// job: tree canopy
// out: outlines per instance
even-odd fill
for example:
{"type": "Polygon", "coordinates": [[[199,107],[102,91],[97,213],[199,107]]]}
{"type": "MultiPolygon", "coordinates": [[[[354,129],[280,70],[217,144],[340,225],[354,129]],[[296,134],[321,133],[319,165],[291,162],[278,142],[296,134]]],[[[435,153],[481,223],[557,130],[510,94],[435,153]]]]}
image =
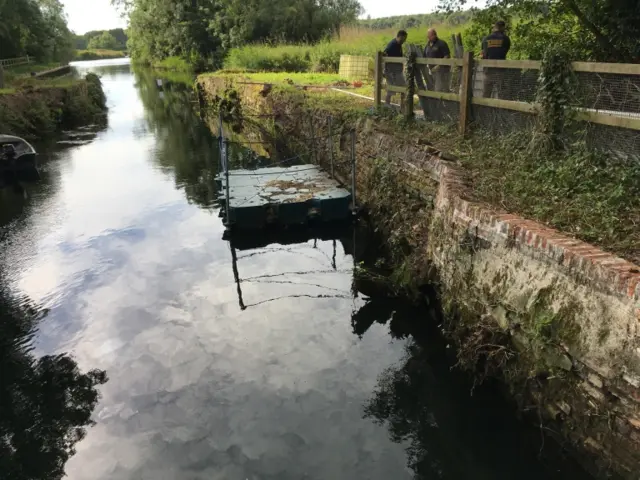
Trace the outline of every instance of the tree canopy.
{"type": "MultiPolygon", "coordinates": [[[[466,40],[476,44],[480,36],[488,34],[492,23],[501,18],[507,22],[512,39],[512,49],[514,54],[525,58],[540,59],[548,45],[558,45],[570,54],[573,59],[612,62],[640,62],[640,11],[637,0],[488,0],[484,9],[476,12],[473,25],[469,33],[471,37],[466,40]]],[[[445,11],[459,10],[468,6],[468,0],[441,0],[441,5],[445,11]]]]}
{"type": "Polygon", "coordinates": [[[145,61],[157,60],[172,56],[179,56],[187,59],[196,65],[220,60],[228,48],[250,42],[313,42],[338,29],[342,24],[355,22],[362,9],[357,0],[112,0],[117,4],[126,6],[130,17],[130,40],[128,44],[132,57],[145,61]]]}
{"type": "Polygon", "coordinates": [[[63,61],[71,59],[73,55],[72,35],[68,28],[63,6],[59,0],[0,0],[0,59],[19,57],[29,55],[42,62],[63,61]]]}
{"type": "MultiPolygon", "coordinates": [[[[121,28],[116,28],[116,29],[92,31],[87,32],[82,35],[74,35],[74,40],[75,48],[79,50],[85,50],[91,48],[107,48],[115,50],[125,50],[127,45],[128,37],[125,31],[121,28]],[[105,33],[108,34],[116,40],[112,47],[90,46],[90,44],[96,37],[102,37],[105,33]]],[[[98,43],[104,43],[103,41],[98,43]]]]}
{"type": "Polygon", "coordinates": [[[91,38],[88,43],[88,49],[106,49],[113,50],[118,49],[119,45],[115,37],[108,32],[104,31],[101,35],[91,38]]]}

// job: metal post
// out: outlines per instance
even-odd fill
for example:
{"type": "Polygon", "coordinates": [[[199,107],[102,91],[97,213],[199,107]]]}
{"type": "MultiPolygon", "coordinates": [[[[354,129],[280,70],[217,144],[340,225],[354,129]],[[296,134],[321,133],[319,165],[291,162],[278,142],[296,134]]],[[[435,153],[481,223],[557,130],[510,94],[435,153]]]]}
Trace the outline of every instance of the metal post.
{"type": "Polygon", "coordinates": [[[329,116],[328,121],[328,131],[329,139],[328,137],[329,145],[329,151],[330,167],[330,171],[332,179],[335,179],[334,171],[333,150],[334,145],[332,127],[332,118],[333,117],[329,116]]]}
{"type": "Polygon", "coordinates": [[[219,111],[219,139],[220,163],[220,167],[223,172],[225,169],[223,151],[224,134],[223,129],[223,124],[222,113],[223,112],[219,111]]]}
{"type": "Polygon", "coordinates": [[[0,88],[4,88],[4,72],[2,64],[0,64],[0,88]]]}
{"type": "Polygon", "coordinates": [[[351,165],[352,181],[351,190],[353,210],[354,212],[356,208],[356,156],[355,152],[356,146],[356,132],[354,128],[351,132],[351,165]]]}
{"type": "Polygon", "coordinates": [[[226,189],[225,193],[226,199],[225,197],[226,209],[226,224],[228,227],[231,223],[230,216],[230,199],[229,176],[229,164],[227,154],[228,148],[228,144],[226,138],[223,142],[223,153],[225,168],[226,189]]]}
{"type": "Polygon", "coordinates": [[[314,162],[316,164],[318,164],[318,160],[316,144],[315,139],[315,132],[313,119],[313,115],[309,115],[310,120],[311,142],[311,146],[313,154],[314,162]]]}

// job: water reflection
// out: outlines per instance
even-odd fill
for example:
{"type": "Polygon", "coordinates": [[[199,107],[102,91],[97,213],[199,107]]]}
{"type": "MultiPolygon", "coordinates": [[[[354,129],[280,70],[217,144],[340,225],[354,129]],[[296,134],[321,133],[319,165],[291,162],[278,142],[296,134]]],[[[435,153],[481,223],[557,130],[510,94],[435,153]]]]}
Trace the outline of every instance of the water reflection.
{"type": "MultiPolygon", "coordinates": [[[[8,276],[0,281],[3,288],[22,292],[50,310],[36,315],[24,345],[38,382],[23,395],[52,388],[39,364],[40,349],[52,359],[67,359],[70,351],[84,372],[98,366],[112,379],[100,389],[102,396],[93,416],[98,425],[90,429],[65,468],[71,480],[212,480],[387,479],[448,477],[479,478],[525,478],[529,471],[541,471],[535,449],[515,453],[499,439],[501,421],[484,422],[481,416],[511,418],[491,395],[486,407],[469,401],[469,383],[450,374],[445,349],[421,320],[439,311],[407,306],[352,273],[355,262],[376,260],[376,242],[354,229],[308,232],[289,230],[285,238],[272,232],[240,238],[223,239],[224,228],[215,214],[217,144],[194,114],[190,89],[174,79],[158,90],[155,74],[142,71],[132,74],[127,64],[102,71],[109,107],[109,127],[85,145],[67,145],[46,164],[51,177],[38,187],[50,189],[33,196],[4,230],[0,266],[8,276]],[[494,462],[500,450],[522,466],[510,470],[494,462]],[[455,458],[465,466],[456,470],[455,458]]],[[[84,425],[93,401],[87,393],[88,403],[74,419],[84,425]]],[[[69,363],[58,365],[71,378],[84,378],[69,363]]],[[[518,446],[518,433],[504,436],[518,446]]]]}
{"type": "Polygon", "coordinates": [[[66,461],[75,453],[75,445],[86,436],[86,427],[93,425],[91,415],[98,403],[99,395],[96,387],[107,382],[106,372],[96,369],[82,374],[74,359],[66,354],[36,356],[32,342],[37,326],[47,313],[25,298],[15,298],[8,292],[0,278],[0,468],[3,478],[15,480],[54,480],[63,478],[66,461]]]}
{"type": "Polygon", "coordinates": [[[199,120],[193,107],[194,96],[192,86],[193,78],[174,75],[168,82],[165,75],[148,70],[136,70],[135,75],[138,92],[145,109],[144,117],[150,131],[154,132],[156,139],[156,152],[154,159],[162,170],[175,176],[176,187],[184,191],[188,201],[208,209],[213,208],[217,200],[217,190],[214,179],[219,161],[217,141],[211,134],[206,125],[199,120]],[[162,87],[158,86],[157,79],[163,79],[162,87]]]}
{"type": "Polygon", "coordinates": [[[416,480],[439,478],[446,479],[568,479],[590,479],[579,466],[566,458],[557,445],[550,441],[545,447],[542,432],[516,421],[514,406],[506,402],[494,386],[478,386],[472,393],[470,379],[463,373],[453,369],[455,359],[435,326],[441,321],[436,298],[431,297],[432,306],[414,306],[393,298],[371,299],[352,316],[353,332],[363,338],[373,323],[388,324],[391,336],[398,339],[408,339],[405,349],[405,358],[397,365],[387,368],[380,376],[372,397],[365,405],[365,417],[387,427],[391,440],[406,445],[407,465],[413,472],[416,480]]]}

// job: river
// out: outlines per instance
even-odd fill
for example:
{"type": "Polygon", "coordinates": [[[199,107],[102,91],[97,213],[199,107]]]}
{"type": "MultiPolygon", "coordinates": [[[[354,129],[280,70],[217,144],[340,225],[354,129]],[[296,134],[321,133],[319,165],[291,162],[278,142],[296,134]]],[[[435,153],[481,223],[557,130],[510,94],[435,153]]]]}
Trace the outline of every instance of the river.
{"type": "Polygon", "coordinates": [[[538,430],[521,423],[493,384],[474,389],[466,375],[451,369],[454,359],[435,326],[439,315],[436,307],[412,306],[398,300],[367,295],[353,279],[354,255],[365,257],[370,248],[358,229],[311,235],[280,244],[254,234],[244,246],[223,241],[224,228],[218,214],[213,178],[218,161],[216,141],[194,113],[190,87],[175,79],[160,90],[151,71],[134,72],[125,61],[77,63],[78,73],[93,71],[101,75],[109,105],[108,122],[69,132],[53,143],[40,144],[42,180],[20,192],[2,192],[0,207],[0,305],[2,309],[0,438],[0,468],[12,478],[59,478],[63,467],[70,480],[255,479],[490,479],[589,478],[538,430]]]}

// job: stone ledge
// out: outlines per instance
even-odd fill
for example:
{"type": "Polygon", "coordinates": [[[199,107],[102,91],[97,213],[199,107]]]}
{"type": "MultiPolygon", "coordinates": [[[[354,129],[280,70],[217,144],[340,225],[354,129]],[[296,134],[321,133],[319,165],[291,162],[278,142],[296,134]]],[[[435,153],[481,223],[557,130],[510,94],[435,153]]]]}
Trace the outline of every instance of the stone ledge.
{"type": "Polygon", "coordinates": [[[471,192],[465,182],[464,174],[459,167],[434,155],[422,164],[441,182],[436,200],[436,208],[453,207],[453,217],[456,222],[475,229],[478,236],[487,241],[507,244],[508,242],[535,257],[557,265],[566,271],[610,294],[636,302],[636,315],[640,321],[640,266],[604,251],[590,244],[568,236],[550,227],[513,214],[502,213],[489,206],[465,199],[471,197],[471,192]]]}

